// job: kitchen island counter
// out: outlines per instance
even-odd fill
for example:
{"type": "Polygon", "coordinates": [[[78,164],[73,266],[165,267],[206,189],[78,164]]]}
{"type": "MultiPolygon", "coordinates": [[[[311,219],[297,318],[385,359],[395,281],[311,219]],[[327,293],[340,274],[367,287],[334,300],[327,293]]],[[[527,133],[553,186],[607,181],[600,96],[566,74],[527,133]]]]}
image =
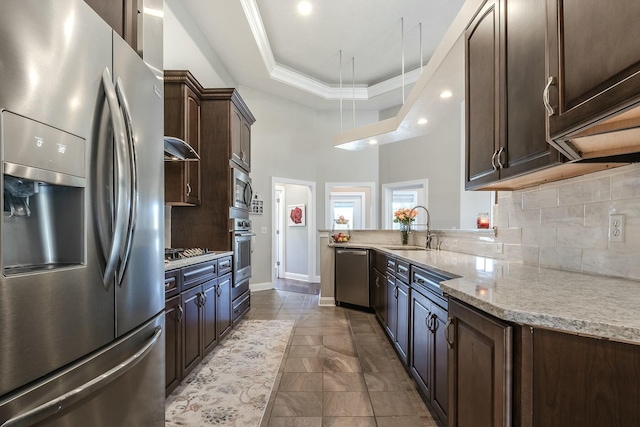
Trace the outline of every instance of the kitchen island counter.
{"type": "Polygon", "coordinates": [[[640,282],[627,279],[585,274],[448,251],[395,249],[398,245],[386,245],[350,243],[330,244],[335,247],[362,248],[374,249],[405,260],[420,267],[437,270],[455,278],[441,283],[441,290],[446,294],[501,319],[519,324],[549,328],[577,334],[640,344],[640,282]]]}

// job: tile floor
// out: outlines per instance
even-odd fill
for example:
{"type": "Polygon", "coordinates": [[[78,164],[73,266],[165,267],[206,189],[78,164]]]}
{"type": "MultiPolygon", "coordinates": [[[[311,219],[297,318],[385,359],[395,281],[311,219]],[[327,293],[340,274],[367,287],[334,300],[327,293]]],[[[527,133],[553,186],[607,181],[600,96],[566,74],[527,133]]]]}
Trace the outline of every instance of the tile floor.
{"type": "Polygon", "coordinates": [[[339,307],[318,307],[318,295],[309,295],[277,290],[271,290],[252,293],[252,307],[247,317],[253,319],[287,319],[296,321],[293,333],[291,337],[260,427],[365,427],[374,426],[431,427],[440,425],[430,413],[416,391],[416,384],[407,374],[373,314],[339,307]]]}

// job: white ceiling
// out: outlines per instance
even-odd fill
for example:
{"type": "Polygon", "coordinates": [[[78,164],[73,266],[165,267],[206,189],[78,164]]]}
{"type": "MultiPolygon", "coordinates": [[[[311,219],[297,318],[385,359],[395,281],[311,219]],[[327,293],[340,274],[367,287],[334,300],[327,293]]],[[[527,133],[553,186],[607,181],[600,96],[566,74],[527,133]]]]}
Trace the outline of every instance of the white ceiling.
{"type": "Polygon", "coordinates": [[[401,19],[404,17],[405,99],[420,75],[420,50],[419,23],[422,23],[422,61],[426,65],[465,0],[311,0],[313,11],[308,17],[297,13],[297,0],[182,0],[214,50],[238,84],[255,88],[318,109],[337,109],[341,98],[350,103],[355,94],[357,109],[381,110],[402,104],[402,46],[401,19]],[[342,68],[343,90],[339,90],[340,66],[340,50],[342,50],[342,68]],[[355,91],[351,80],[355,78],[355,91]],[[352,73],[352,56],[355,65],[352,73]]]}

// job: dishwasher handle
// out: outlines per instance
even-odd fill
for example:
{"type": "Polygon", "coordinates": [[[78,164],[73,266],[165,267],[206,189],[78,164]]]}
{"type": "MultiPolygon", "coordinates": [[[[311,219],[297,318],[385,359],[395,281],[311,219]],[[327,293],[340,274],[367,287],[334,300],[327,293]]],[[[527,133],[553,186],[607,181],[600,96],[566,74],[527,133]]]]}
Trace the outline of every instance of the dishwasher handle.
{"type": "Polygon", "coordinates": [[[368,250],[337,250],[336,253],[341,255],[345,254],[347,255],[366,256],[368,252],[366,251],[368,250]]]}

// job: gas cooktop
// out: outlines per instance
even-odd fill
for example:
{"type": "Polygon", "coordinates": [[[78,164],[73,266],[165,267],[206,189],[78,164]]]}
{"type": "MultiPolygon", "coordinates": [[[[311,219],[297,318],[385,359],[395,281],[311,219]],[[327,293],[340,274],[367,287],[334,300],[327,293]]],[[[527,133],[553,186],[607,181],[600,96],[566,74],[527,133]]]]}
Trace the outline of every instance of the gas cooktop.
{"type": "Polygon", "coordinates": [[[209,249],[203,248],[165,248],[165,262],[173,261],[175,260],[187,258],[204,255],[210,253],[209,249]]]}

